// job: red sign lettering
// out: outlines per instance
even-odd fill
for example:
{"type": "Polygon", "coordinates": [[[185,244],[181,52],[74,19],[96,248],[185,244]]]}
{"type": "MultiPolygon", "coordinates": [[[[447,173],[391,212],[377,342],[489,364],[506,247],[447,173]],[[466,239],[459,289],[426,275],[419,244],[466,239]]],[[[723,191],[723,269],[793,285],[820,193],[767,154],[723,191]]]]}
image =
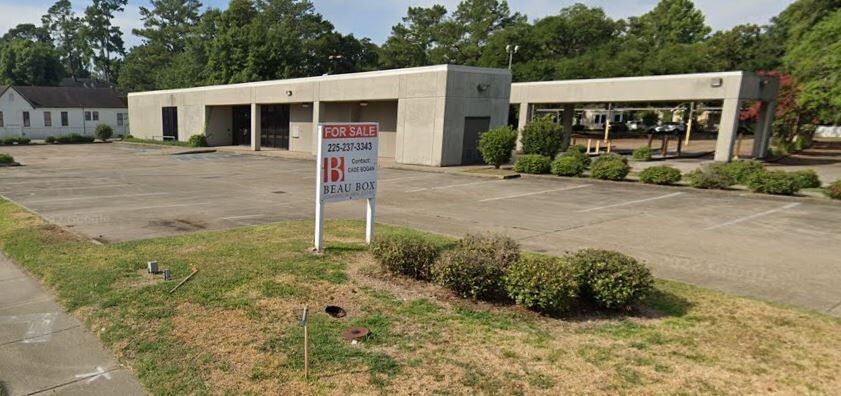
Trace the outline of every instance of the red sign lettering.
{"type": "Polygon", "coordinates": [[[326,183],[345,182],[345,157],[325,157],[323,165],[323,182],[326,183]]]}

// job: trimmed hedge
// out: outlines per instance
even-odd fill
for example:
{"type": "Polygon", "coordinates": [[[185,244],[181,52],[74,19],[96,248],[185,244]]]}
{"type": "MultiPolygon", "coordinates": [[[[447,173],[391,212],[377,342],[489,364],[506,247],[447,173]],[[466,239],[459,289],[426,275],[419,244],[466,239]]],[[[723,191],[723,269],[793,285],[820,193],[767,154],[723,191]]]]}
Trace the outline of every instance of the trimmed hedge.
{"type": "Polygon", "coordinates": [[[533,120],[523,128],[522,137],[522,142],[523,152],[527,154],[538,154],[552,158],[560,151],[562,145],[563,135],[563,128],[554,121],[551,116],[544,116],[533,120]]]}
{"type": "Polygon", "coordinates": [[[13,157],[10,155],[4,153],[0,153],[0,164],[10,164],[15,162],[13,157]]]}
{"type": "Polygon", "coordinates": [[[96,139],[92,136],[87,136],[73,133],[68,135],[63,135],[56,137],[51,136],[46,139],[46,143],[66,144],[70,144],[93,143],[96,139]]]}
{"type": "Polygon", "coordinates": [[[639,301],[651,293],[654,287],[654,280],[649,270],[641,263],[629,256],[617,252],[592,249],[585,249],[570,257],[570,263],[573,267],[580,287],[581,296],[603,308],[612,309],[622,308],[639,301]]]}
{"type": "Polygon", "coordinates": [[[642,183],[662,185],[671,185],[680,181],[682,177],[681,173],[678,169],[668,166],[654,166],[645,169],[639,173],[639,178],[642,183]]]}
{"type": "Polygon", "coordinates": [[[32,141],[28,138],[24,137],[6,137],[0,141],[0,145],[26,145],[30,143],[32,141]]]}
{"type": "Polygon", "coordinates": [[[189,139],[187,144],[191,147],[207,147],[208,145],[205,135],[201,135],[197,134],[198,135],[192,135],[189,139]]]}
{"type": "Polygon", "coordinates": [[[421,280],[430,280],[432,267],[441,252],[439,246],[432,242],[415,236],[397,235],[378,236],[370,246],[370,252],[384,270],[388,272],[406,276],[421,280]]]}
{"type": "Polygon", "coordinates": [[[519,157],[514,164],[514,171],[517,172],[531,174],[544,174],[549,173],[551,165],[551,161],[549,157],[537,154],[528,154],[519,157]]]}
{"type": "Polygon", "coordinates": [[[94,136],[101,141],[105,142],[113,136],[113,131],[112,127],[106,124],[98,124],[95,129],[94,136]]]}
{"type": "Polygon", "coordinates": [[[632,154],[632,159],[640,161],[650,161],[652,158],[652,151],[651,147],[646,146],[642,146],[634,150],[632,154]]]}
{"type": "Polygon", "coordinates": [[[838,180],[834,182],[827,188],[827,193],[831,199],[837,199],[841,200],[841,180],[838,180]]]}
{"type": "Polygon", "coordinates": [[[620,156],[611,154],[612,155],[602,155],[598,157],[593,161],[590,172],[590,176],[597,179],[619,181],[624,179],[630,172],[630,167],[627,162],[627,159],[620,156]]]}
{"type": "Polygon", "coordinates": [[[748,181],[748,187],[754,192],[778,195],[792,195],[797,193],[800,189],[800,183],[798,178],[793,174],[782,171],[764,171],[752,175],[748,181]]]}
{"type": "Polygon", "coordinates": [[[559,313],[567,311],[577,300],[579,289],[579,285],[573,268],[566,259],[553,257],[539,256],[527,256],[511,266],[505,278],[505,287],[510,298],[520,305],[543,313],[559,313]]]}
{"type": "Polygon", "coordinates": [[[558,157],[551,165],[551,173],[558,176],[578,177],[582,175],[586,169],[586,165],[582,158],[576,155],[569,155],[565,154],[558,157]]]}
{"type": "Polygon", "coordinates": [[[764,164],[762,162],[755,160],[738,160],[722,165],[724,171],[730,175],[735,180],[735,184],[747,185],[752,176],[765,170],[764,164]]]}
{"type": "Polygon", "coordinates": [[[474,235],[468,234],[451,250],[443,254],[439,260],[432,266],[432,277],[437,283],[450,289],[461,296],[476,299],[496,299],[505,296],[504,277],[508,268],[519,260],[520,254],[519,244],[509,237],[495,234],[488,234],[474,235]]]}
{"type": "Polygon", "coordinates": [[[580,158],[583,163],[584,163],[585,167],[589,167],[592,161],[590,157],[586,152],[586,148],[581,145],[574,145],[569,147],[563,155],[576,156],[574,157],[580,158]]]}
{"type": "Polygon", "coordinates": [[[819,188],[823,185],[819,177],[815,171],[810,169],[792,172],[791,174],[796,178],[801,189],[814,188],[819,188]]]}
{"type": "Polygon", "coordinates": [[[736,180],[725,168],[725,164],[719,163],[714,163],[705,165],[685,175],[685,179],[695,188],[708,189],[726,189],[737,183],[736,180]]]}
{"type": "Polygon", "coordinates": [[[509,162],[513,151],[516,146],[517,133],[508,125],[495,128],[481,134],[479,144],[479,149],[482,155],[484,162],[498,169],[503,164],[509,162]]]}

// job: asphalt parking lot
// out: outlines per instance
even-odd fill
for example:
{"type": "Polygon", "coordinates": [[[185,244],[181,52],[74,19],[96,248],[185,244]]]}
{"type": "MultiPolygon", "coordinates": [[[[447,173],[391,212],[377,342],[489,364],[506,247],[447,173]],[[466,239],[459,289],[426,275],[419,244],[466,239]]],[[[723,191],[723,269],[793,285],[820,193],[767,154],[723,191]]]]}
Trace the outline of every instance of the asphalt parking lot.
{"type": "MultiPolygon", "coordinates": [[[[528,178],[500,180],[450,174],[391,169],[380,171],[377,213],[379,222],[407,226],[450,235],[486,231],[503,232],[517,239],[529,250],[555,254],[591,247],[616,249],[647,261],[657,276],[841,315],[841,207],[838,203],[638,185],[629,183],[602,183],[579,179],[528,178]]],[[[160,149],[125,144],[68,145],[3,148],[26,166],[0,169],[0,193],[52,221],[104,243],[307,218],[314,216],[315,162],[231,153],[163,155],[160,149]]],[[[363,201],[327,205],[327,218],[363,218],[365,209],[363,201]]]]}

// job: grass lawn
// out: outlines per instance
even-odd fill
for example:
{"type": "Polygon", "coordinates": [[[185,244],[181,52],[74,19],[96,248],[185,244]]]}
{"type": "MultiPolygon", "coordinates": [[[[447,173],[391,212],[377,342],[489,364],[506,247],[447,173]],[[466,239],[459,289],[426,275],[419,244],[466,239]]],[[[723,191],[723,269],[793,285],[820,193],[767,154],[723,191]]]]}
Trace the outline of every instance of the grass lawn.
{"type": "Polygon", "coordinates": [[[131,138],[126,138],[121,141],[125,141],[123,142],[138,143],[149,144],[169,146],[186,147],[191,147],[189,142],[180,141],[176,140],[165,140],[167,141],[136,138],[131,138]]]}
{"type": "MultiPolygon", "coordinates": [[[[580,312],[562,318],[548,318],[516,307],[467,302],[436,286],[382,275],[365,250],[362,222],[328,222],[326,255],[309,254],[312,222],[295,222],[101,246],[82,241],[9,202],[0,201],[0,249],[54,289],[62,303],[84,321],[122,361],[131,366],[152,394],[489,394],[695,394],[836,393],[841,387],[841,319],[666,281],[657,282],[657,293],[630,315],[580,312]],[[174,294],[167,293],[175,285],[144,274],[145,262],[153,259],[172,270],[176,281],[187,275],[193,262],[201,272],[174,294]],[[311,378],[305,381],[302,368],[302,330],[296,321],[305,303],[311,307],[311,378]],[[352,346],[338,336],[350,324],[369,327],[373,335],[359,346],[352,346]],[[322,311],[327,304],[341,305],[349,316],[333,320],[322,311]]],[[[413,231],[381,226],[380,233],[413,231]]]]}

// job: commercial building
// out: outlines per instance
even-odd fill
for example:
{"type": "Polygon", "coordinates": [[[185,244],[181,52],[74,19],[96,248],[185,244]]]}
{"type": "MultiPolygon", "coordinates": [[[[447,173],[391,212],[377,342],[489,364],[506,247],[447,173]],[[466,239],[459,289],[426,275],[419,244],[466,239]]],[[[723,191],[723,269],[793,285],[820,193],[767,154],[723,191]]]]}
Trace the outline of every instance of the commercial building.
{"type": "Polygon", "coordinates": [[[767,150],[779,83],[776,79],[743,72],[735,72],[521,83],[511,84],[511,73],[506,70],[448,65],[426,67],[137,93],[128,96],[133,136],[142,138],[188,140],[191,135],[204,134],[211,146],[250,145],[254,151],[266,147],[316,154],[315,128],[319,122],[375,121],[380,123],[380,156],[402,163],[435,166],[462,165],[482,162],[477,148],[479,133],[508,122],[510,105],[519,106],[519,125],[521,130],[540,106],[559,104],[565,129],[571,131],[576,111],[597,104],[606,105],[606,114],[590,114],[608,124],[617,116],[610,113],[611,104],[690,103],[720,103],[721,112],[715,160],[726,161],[732,159],[742,103],[749,101],[763,102],[755,139],[754,154],[760,159],[767,150]]]}
{"type": "Polygon", "coordinates": [[[128,107],[125,100],[117,90],[107,88],[72,87],[23,86],[0,86],[0,137],[26,137],[32,139],[44,139],[50,136],[58,136],[72,133],[92,135],[97,125],[106,124],[112,127],[115,135],[124,135],[128,133],[128,107]]]}
{"type": "Polygon", "coordinates": [[[346,122],[367,121],[380,123],[379,156],[392,159],[399,163],[440,166],[481,163],[477,145],[479,133],[507,123],[512,75],[506,70],[447,65],[215,86],[128,94],[132,135],[139,138],[188,140],[191,135],[204,134],[211,146],[236,145],[250,145],[255,151],[267,147],[316,154],[316,127],[319,122],[336,121],[346,122]]]}
{"type": "Polygon", "coordinates": [[[733,157],[742,104],[747,101],[763,102],[754,138],[753,155],[757,158],[763,158],[769,146],[779,84],[776,78],[757,75],[747,72],[711,73],[577,80],[516,83],[511,88],[511,104],[519,106],[519,125],[523,127],[531,118],[536,105],[557,104],[563,106],[562,122],[566,130],[572,130],[576,108],[586,104],[606,104],[608,108],[614,103],[697,102],[721,101],[721,115],[714,159],[718,161],[730,161],[733,157]]]}

